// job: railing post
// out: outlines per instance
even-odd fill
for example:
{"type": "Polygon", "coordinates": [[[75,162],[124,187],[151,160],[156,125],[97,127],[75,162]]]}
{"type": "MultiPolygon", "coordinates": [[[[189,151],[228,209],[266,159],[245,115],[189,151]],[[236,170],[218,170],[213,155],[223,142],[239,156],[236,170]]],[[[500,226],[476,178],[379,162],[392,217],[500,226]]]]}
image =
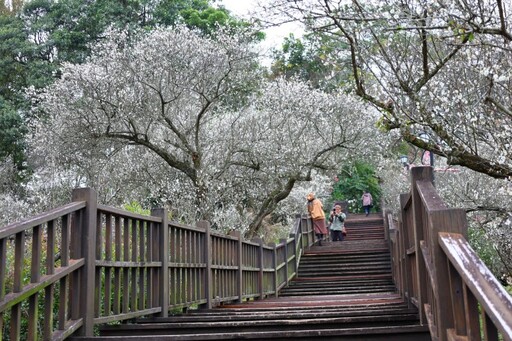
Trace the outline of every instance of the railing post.
{"type": "MultiPolygon", "coordinates": [[[[309,222],[307,218],[307,216],[301,216],[300,218],[301,236],[302,234],[301,243],[301,249],[305,249],[304,248],[309,246],[309,240],[310,236],[309,229],[309,225],[308,227],[309,222]],[[305,237],[304,239],[304,232],[306,232],[305,237]]],[[[314,239],[313,237],[313,241],[314,243],[314,239]]]]}
{"type": "Polygon", "coordinates": [[[204,251],[203,253],[205,257],[204,261],[206,265],[205,272],[205,285],[206,307],[207,309],[211,309],[213,306],[212,294],[213,288],[212,278],[213,280],[212,271],[212,243],[210,231],[210,222],[202,220],[196,223],[196,226],[205,229],[205,236],[204,251]]]}
{"type": "Polygon", "coordinates": [[[295,271],[298,267],[298,263],[300,258],[298,247],[300,241],[300,245],[302,245],[303,236],[302,232],[303,228],[302,223],[303,222],[300,214],[296,214],[295,219],[296,224],[297,224],[296,228],[294,232],[291,236],[294,240],[293,244],[295,259],[294,263],[295,267],[295,271]]]}
{"type": "Polygon", "coordinates": [[[395,242],[390,249],[392,253],[393,257],[393,277],[395,284],[398,289],[398,293],[404,298],[404,284],[402,268],[402,261],[400,251],[400,234],[397,223],[393,231],[394,237],[395,242]]]}
{"type": "MultiPolygon", "coordinates": [[[[400,238],[399,249],[402,276],[402,296],[403,298],[407,297],[407,302],[409,307],[413,306],[411,300],[414,295],[414,282],[416,278],[410,259],[409,252],[412,231],[414,227],[407,224],[406,221],[407,217],[405,213],[405,208],[407,204],[408,194],[400,194],[400,201],[401,213],[399,221],[400,238]]],[[[412,246],[414,247],[414,242],[412,246]]]]}
{"type": "Polygon", "coordinates": [[[425,220],[423,216],[422,203],[416,183],[423,180],[428,181],[433,181],[433,170],[431,166],[424,167],[420,166],[411,168],[411,191],[413,215],[414,241],[414,250],[416,254],[416,282],[418,290],[418,298],[417,296],[420,321],[421,325],[427,323],[424,309],[424,305],[428,300],[426,287],[427,279],[426,267],[422,256],[421,255],[421,242],[424,238],[425,234],[423,230],[429,227],[423,225],[425,220]]]}
{"type": "Polygon", "coordinates": [[[303,244],[303,249],[308,248],[312,245],[314,245],[316,238],[314,231],[313,222],[310,216],[309,215],[304,218],[306,220],[307,232],[307,236],[308,236],[306,245],[304,246],[303,244]]]}
{"type": "Polygon", "coordinates": [[[237,238],[237,269],[238,267],[237,274],[237,284],[236,282],[238,299],[237,302],[242,304],[243,298],[243,263],[242,250],[243,246],[242,243],[242,239],[240,231],[233,230],[228,234],[237,238]]]}
{"type": "Polygon", "coordinates": [[[272,262],[273,267],[274,271],[274,281],[273,285],[274,287],[275,297],[278,297],[278,272],[277,255],[277,251],[276,244],[274,243],[270,243],[269,246],[273,247],[272,262]]]}
{"type": "Polygon", "coordinates": [[[283,244],[283,250],[284,256],[283,254],[284,268],[284,274],[285,278],[284,279],[287,287],[289,283],[288,276],[288,246],[287,239],[283,239],[285,238],[279,240],[280,244],[283,244]]]}
{"type": "MultiPolygon", "coordinates": [[[[78,300],[79,307],[78,311],[83,320],[82,326],[78,332],[79,335],[86,336],[93,336],[95,302],[94,298],[96,289],[95,282],[95,265],[96,257],[95,253],[96,247],[96,228],[97,206],[97,194],[92,188],[78,188],[73,190],[72,195],[73,202],[80,201],[84,201],[87,203],[81,218],[81,235],[76,237],[81,238],[80,243],[81,255],[84,259],[85,263],[80,280],[79,295],[72,299],[78,300]]],[[[79,243],[72,243],[77,246],[79,243]]]]}
{"type": "Polygon", "coordinates": [[[263,299],[264,297],[264,290],[263,286],[264,282],[263,279],[264,275],[263,248],[263,240],[260,238],[253,238],[251,241],[259,244],[259,255],[258,253],[259,259],[259,264],[258,283],[258,287],[260,292],[259,299],[263,299]]]}
{"type": "MultiPolygon", "coordinates": [[[[387,243],[389,247],[390,238],[389,235],[390,231],[389,228],[388,215],[391,213],[390,210],[386,209],[382,209],[383,218],[384,226],[384,239],[387,243]]],[[[383,207],[382,205],[381,207],[383,207]]]]}
{"type": "Polygon", "coordinates": [[[295,238],[293,238],[292,247],[293,247],[294,259],[293,263],[294,269],[293,271],[296,273],[297,273],[299,259],[297,247],[297,239],[295,238]]]}
{"type": "Polygon", "coordinates": [[[162,208],[158,208],[151,211],[151,215],[162,219],[158,235],[158,243],[161,265],[159,278],[158,303],[162,309],[162,310],[159,316],[164,317],[168,317],[169,303],[169,255],[170,251],[169,242],[169,236],[168,213],[166,209],[162,208]]]}
{"type": "Polygon", "coordinates": [[[428,241],[430,254],[432,263],[432,267],[436,270],[434,274],[434,287],[436,304],[434,306],[436,318],[437,331],[440,341],[448,340],[447,331],[448,328],[456,328],[456,332],[465,331],[465,316],[458,311],[457,321],[454,318],[454,307],[464,301],[462,285],[453,280],[450,280],[450,270],[447,257],[439,244],[439,232],[449,232],[462,234],[467,240],[467,223],[466,212],[462,209],[443,209],[445,210],[434,211],[430,213],[430,240],[428,241]]]}

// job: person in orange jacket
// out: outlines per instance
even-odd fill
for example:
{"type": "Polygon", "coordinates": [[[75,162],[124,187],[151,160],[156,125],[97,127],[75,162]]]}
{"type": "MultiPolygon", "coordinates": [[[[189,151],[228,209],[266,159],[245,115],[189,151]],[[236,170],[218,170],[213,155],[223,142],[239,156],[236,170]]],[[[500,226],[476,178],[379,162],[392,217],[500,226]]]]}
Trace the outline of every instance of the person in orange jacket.
{"type": "Polygon", "coordinates": [[[307,202],[307,209],[312,219],[315,234],[318,240],[318,245],[321,246],[322,244],[323,235],[327,235],[328,232],[326,226],[325,219],[325,215],[322,202],[319,199],[315,198],[315,194],[312,192],[306,196],[307,202]]]}

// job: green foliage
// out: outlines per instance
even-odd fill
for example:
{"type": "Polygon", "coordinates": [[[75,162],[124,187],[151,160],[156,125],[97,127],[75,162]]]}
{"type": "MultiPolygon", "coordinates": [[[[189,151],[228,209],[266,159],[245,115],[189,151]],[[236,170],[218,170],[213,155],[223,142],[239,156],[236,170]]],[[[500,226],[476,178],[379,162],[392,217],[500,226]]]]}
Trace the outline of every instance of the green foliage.
{"type": "Polygon", "coordinates": [[[329,36],[316,33],[304,35],[302,39],[296,38],[291,34],[284,39],[281,50],[275,50],[273,58],[272,73],[274,77],[281,76],[288,78],[298,77],[299,79],[310,82],[313,87],[322,89],[328,91],[343,86],[348,82],[350,75],[347,68],[342,67],[344,57],[337,54],[339,51],[344,49],[344,43],[329,36]]]}
{"type": "Polygon", "coordinates": [[[141,204],[135,201],[132,201],[132,202],[124,204],[123,207],[123,209],[133,213],[150,216],[149,215],[151,214],[151,211],[148,209],[143,208],[141,204]]]}
{"type": "Polygon", "coordinates": [[[154,21],[162,25],[167,26],[171,26],[175,25],[182,20],[182,12],[196,11],[199,13],[207,10],[210,6],[210,1],[206,0],[162,0],[164,1],[159,1],[154,10],[154,21]]]}
{"type": "Polygon", "coordinates": [[[392,151],[394,154],[401,155],[407,155],[409,154],[411,150],[411,146],[404,141],[401,141],[393,146],[392,151]]]}
{"type": "Polygon", "coordinates": [[[14,15],[20,11],[23,5],[24,0],[12,0],[8,1],[4,0],[0,0],[0,15],[14,15]]]}
{"type": "Polygon", "coordinates": [[[342,167],[338,176],[338,180],[334,185],[332,196],[332,201],[349,201],[349,212],[364,212],[361,203],[361,197],[365,189],[368,190],[372,195],[375,209],[379,211],[380,207],[381,188],[379,184],[379,180],[375,173],[374,167],[370,164],[360,161],[356,161],[356,162],[344,165],[342,167]]]}
{"type": "Polygon", "coordinates": [[[479,227],[470,227],[468,230],[468,239],[471,246],[475,251],[479,257],[496,276],[499,277],[500,271],[494,265],[499,263],[499,257],[497,253],[490,240],[486,238],[486,234],[485,230],[479,227]]]}
{"type": "Polygon", "coordinates": [[[28,130],[27,123],[30,118],[29,112],[30,104],[24,93],[27,87],[40,88],[47,85],[53,78],[52,73],[55,69],[47,62],[42,59],[44,48],[37,44],[35,39],[31,39],[23,21],[19,17],[8,15],[0,15],[0,162],[10,158],[19,173],[11,181],[16,182],[23,180],[27,176],[25,151],[26,147],[25,136],[28,130]]]}
{"type": "Polygon", "coordinates": [[[210,7],[205,10],[201,11],[192,8],[184,10],[180,13],[189,27],[196,27],[200,29],[204,32],[209,32],[215,29],[216,25],[225,25],[228,21],[228,16],[225,10],[221,9],[215,9],[210,7]]]}
{"type": "MultiPolygon", "coordinates": [[[[212,33],[218,25],[229,25],[235,28],[249,25],[232,17],[226,9],[212,7],[213,0],[100,0],[94,1],[72,0],[33,0],[27,1],[15,0],[11,2],[13,8],[8,8],[2,0],[0,8],[0,162],[10,156],[20,172],[25,164],[25,134],[32,118],[30,110],[32,105],[26,95],[26,88],[41,89],[52,83],[59,75],[60,66],[64,61],[78,64],[84,62],[90,54],[90,46],[104,38],[105,32],[110,26],[131,32],[141,28],[150,30],[158,26],[172,26],[183,23],[191,27],[196,27],[206,33],[212,33]]],[[[18,175],[19,180],[25,176],[18,175]]]]}
{"type": "Polygon", "coordinates": [[[0,150],[0,161],[8,157],[12,157],[14,163],[21,168],[22,164],[25,160],[23,152],[25,146],[23,141],[23,137],[26,132],[26,129],[21,118],[11,106],[0,97],[0,146],[3,146],[0,150]]]}

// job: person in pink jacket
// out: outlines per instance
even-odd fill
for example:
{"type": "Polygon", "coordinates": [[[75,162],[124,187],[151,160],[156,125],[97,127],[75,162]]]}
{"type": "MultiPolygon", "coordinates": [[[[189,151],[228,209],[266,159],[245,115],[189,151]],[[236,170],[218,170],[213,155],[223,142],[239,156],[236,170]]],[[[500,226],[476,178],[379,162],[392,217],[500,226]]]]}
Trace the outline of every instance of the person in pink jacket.
{"type": "Polygon", "coordinates": [[[307,209],[312,219],[315,234],[318,240],[318,245],[321,246],[322,244],[323,235],[327,235],[328,232],[326,226],[325,219],[325,215],[322,202],[319,199],[315,198],[315,194],[312,192],[306,196],[307,202],[307,209]]]}
{"type": "Polygon", "coordinates": [[[372,196],[369,192],[368,190],[365,190],[361,198],[362,202],[362,205],[364,209],[366,216],[368,216],[370,212],[371,208],[373,204],[373,200],[372,196]]]}

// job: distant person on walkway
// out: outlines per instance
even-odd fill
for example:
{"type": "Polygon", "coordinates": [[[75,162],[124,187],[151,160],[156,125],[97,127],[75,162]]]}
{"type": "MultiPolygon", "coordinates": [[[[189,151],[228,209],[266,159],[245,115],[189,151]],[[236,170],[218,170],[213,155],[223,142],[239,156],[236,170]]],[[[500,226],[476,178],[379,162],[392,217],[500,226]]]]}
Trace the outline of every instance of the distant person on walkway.
{"type": "Polygon", "coordinates": [[[335,205],[334,211],[332,212],[331,213],[329,218],[331,233],[332,231],[332,240],[335,241],[342,241],[343,239],[342,229],[344,228],[344,222],[346,218],[346,214],[342,212],[342,208],[341,205],[335,205]]]}
{"type": "Polygon", "coordinates": [[[323,204],[319,199],[315,198],[315,194],[311,192],[307,196],[307,209],[312,219],[315,234],[318,240],[318,245],[321,246],[322,244],[323,235],[327,235],[328,232],[326,227],[325,218],[325,214],[323,210],[323,204]]]}
{"type": "Polygon", "coordinates": [[[363,206],[366,216],[368,216],[373,205],[373,200],[372,196],[369,192],[368,190],[365,190],[361,198],[362,202],[362,206],[363,206]]]}

